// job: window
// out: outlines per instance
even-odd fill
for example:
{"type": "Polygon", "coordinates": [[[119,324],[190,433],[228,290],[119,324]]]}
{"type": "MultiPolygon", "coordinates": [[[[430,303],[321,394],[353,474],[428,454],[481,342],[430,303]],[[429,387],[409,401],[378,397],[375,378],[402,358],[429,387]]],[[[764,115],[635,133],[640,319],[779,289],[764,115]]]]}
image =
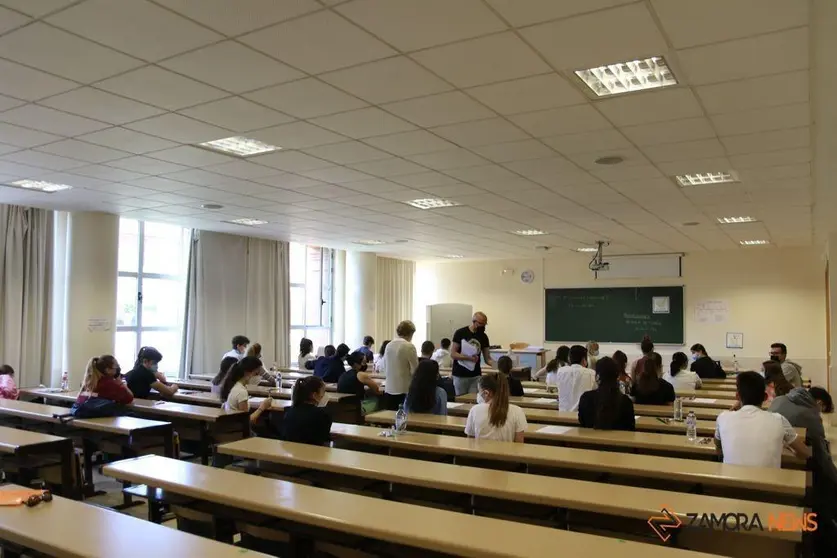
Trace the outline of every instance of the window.
{"type": "Polygon", "coordinates": [[[291,306],[290,311],[291,328],[290,333],[290,348],[291,362],[295,363],[300,341],[304,336],[313,341],[315,350],[331,343],[332,308],[333,254],[332,249],[304,245],[290,242],[289,265],[291,306]]]}
{"type": "Polygon", "coordinates": [[[173,225],[143,222],[121,218],[119,237],[117,304],[117,327],[115,347],[115,355],[124,370],[131,367],[141,346],[153,346],[164,355],[159,368],[169,376],[178,376],[180,372],[188,261],[191,242],[191,230],[173,225]]]}

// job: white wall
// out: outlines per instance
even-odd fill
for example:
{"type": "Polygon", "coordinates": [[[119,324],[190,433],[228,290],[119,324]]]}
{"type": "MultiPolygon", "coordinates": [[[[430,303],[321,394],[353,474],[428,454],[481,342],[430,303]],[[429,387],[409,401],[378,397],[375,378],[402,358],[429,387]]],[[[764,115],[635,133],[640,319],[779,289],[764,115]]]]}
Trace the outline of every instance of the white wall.
{"type": "MultiPolygon", "coordinates": [[[[814,248],[776,249],[754,249],[718,252],[694,253],[683,258],[683,277],[679,279],[594,280],[587,266],[590,257],[580,254],[569,254],[537,260],[509,260],[476,262],[420,263],[417,270],[416,312],[428,304],[447,302],[467,303],[486,313],[489,319],[488,333],[492,344],[506,344],[520,340],[535,345],[544,345],[544,289],[556,287],[685,285],[686,348],[695,342],[704,344],[712,357],[731,361],[733,351],[725,348],[726,331],[744,333],[744,349],[734,351],[743,366],[756,368],[767,356],[770,343],[779,341],[788,344],[789,357],[803,365],[803,374],[824,385],[826,380],[825,265],[820,250],[814,248]],[[726,300],[729,306],[729,318],[726,324],[698,323],[694,318],[694,304],[701,300],[726,300]],[[527,286],[518,277],[525,268],[535,272],[535,281],[527,286]],[[433,277],[422,282],[421,277],[433,277]]],[[[603,355],[620,349],[631,355],[639,355],[638,345],[607,345],[601,347],[603,355]]],[[[683,349],[671,346],[658,348],[664,356],[683,349]]],[[[555,348],[559,343],[547,343],[548,347],[555,348]]]]}

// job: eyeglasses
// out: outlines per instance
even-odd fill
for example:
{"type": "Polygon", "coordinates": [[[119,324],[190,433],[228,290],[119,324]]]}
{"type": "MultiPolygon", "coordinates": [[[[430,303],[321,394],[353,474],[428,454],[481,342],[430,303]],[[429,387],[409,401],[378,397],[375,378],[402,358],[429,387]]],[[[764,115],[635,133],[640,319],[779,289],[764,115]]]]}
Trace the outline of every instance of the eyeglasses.
{"type": "Polygon", "coordinates": [[[50,491],[46,490],[41,494],[34,494],[30,496],[22,502],[28,507],[33,507],[37,505],[42,502],[48,502],[52,501],[53,497],[50,491]]]}

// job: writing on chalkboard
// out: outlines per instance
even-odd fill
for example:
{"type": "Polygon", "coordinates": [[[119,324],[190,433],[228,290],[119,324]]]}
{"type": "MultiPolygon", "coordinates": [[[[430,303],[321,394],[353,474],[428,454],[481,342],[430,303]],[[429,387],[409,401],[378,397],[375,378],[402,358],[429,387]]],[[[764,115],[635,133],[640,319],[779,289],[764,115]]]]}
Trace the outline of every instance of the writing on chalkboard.
{"type": "Polygon", "coordinates": [[[606,302],[609,298],[605,295],[585,295],[581,294],[579,295],[564,295],[561,297],[568,309],[591,309],[596,307],[597,303],[606,302]]]}
{"type": "Polygon", "coordinates": [[[626,325],[631,326],[634,331],[648,333],[653,333],[658,332],[663,325],[661,320],[657,317],[651,315],[633,314],[624,313],[623,318],[626,325]]]}

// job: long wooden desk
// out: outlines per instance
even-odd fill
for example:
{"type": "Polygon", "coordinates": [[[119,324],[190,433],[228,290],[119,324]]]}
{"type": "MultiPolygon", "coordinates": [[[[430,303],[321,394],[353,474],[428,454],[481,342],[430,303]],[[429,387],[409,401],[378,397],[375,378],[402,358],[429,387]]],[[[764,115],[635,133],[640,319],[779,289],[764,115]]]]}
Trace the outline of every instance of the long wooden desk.
{"type": "Polygon", "coordinates": [[[177,494],[218,504],[232,508],[245,510],[318,527],[426,550],[476,558],[501,557],[535,557],[552,558],[557,548],[572,548],[574,557],[597,557],[616,554],[623,557],[662,558],[696,558],[709,556],[671,548],[634,543],[481,517],[389,501],[280,481],[153,456],[146,456],[109,465],[104,468],[104,474],[122,480],[147,484],[177,494]],[[395,522],[382,518],[398,518],[395,522]]]}
{"type": "MultiPolygon", "coordinates": [[[[532,393],[522,396],[512,396],[509,398],[510,402],[521,407],[540,408],[556,408],[558,396],[553,393],[540,392],[532,393]]],[[[697,414],[700,410],[709,410],[720,411],[729,409],[734,404],[734,400],[728,399],[707,398],[697,397],[692,399],[688,398],[683,399],[684,414],[691,409],[697,414]]],[[[461,395],[456,397],[456,402],[471,403],[476,403],[477,395],[472,393],[461,395]]],[[[670,406],[659,406],[661,407],[671,407],[670,406]]]]}
{"type": "MultiPolygon", "coordinates": [[[[250,430],[249,413],[245,411],[226,411],[220,408],[205,406],[183,404],[164,401],[135,398],[127,407],[130,413],[145,417],[159,418],[164,417],[172,423],[182,442],[187,441],[194,444],[203,463],[208,463],[214,445],[219,442],[249,436],[250,430]]],[[[77,399],[78,391],[65,392],[55,391],[48,388],[20,389],[21,396],[39,398],[71,405],[77,399]]]]}
{"type": "MultiPolygon", "coordinates": [[[[623,451],[700,459],[717,459],[717,452],[713,439],[707,443],[689,442],[684,435],[666,434],[636,431],[597,430],[575,426],[558,426],[538,424],[528,424],[525,433],[526,441],[572,447],[582,447],[612,451],[623,451]]],[[[421,414],[410,414],[408,421],[408,426],[456,433],[464,436],[465,419],[461,417],[444,416],[421,414]]],[[[395,423],[392,413],[381,412],[367,415],[366,422],[373,424],[391,425],[395,423]]],[[[804,468],[805,462],[786,451],[783,457],[783,467],[804,468]]]]}
{"type": "MultiPolygon", "coordinates": [[[[719,517],[733,509],[738,513],[767,515],[783,513],[802,518],[804,508],[782,505],[626,486],[614,486],[594,482],[541,476],[417,460],[259,438],[250,438],[217,447],[220,453],[242,458],[259,460],[340,475],[475,496],[465,511],[476,512],[492,498],[508,502],[587,512],[644,521],[659,512],[661,503],[678,515],[684,523],[688,523],[687,510],[696,510],[719,517]]],[[[801,541],[801,528],[794,531],[760,531],[753,534],[775,540],[768,544],[796,543],[801,541]]],[[[698,546],[703,538],[714,536],[693,528],[691,544],[684,544],[682,531],[678,536],[678,546],[696,550],[712,550],[698,546]]],[[[744,543],[745,556],[751,556],[754,549],[748,546],[752,540],[741,531],[735,542],[744,543]],[[740,541],[742,534],[748,540],[740,541]]],[[[556,527],[574,531],[571,513],[568,522],[559,521],[556,527]]],[[[785,545],[786,556],[793,551],[793,545],[785,545]]],[[[391,495],[393,487],[391,483],[387,492],[391,495]]]]}
{"type": "Polygon", "coordinates": [[[803,498],[808,480],[806,472],[788,469],[765,469],[731,465],[709,461],[672,458],[617,452],[610,452],[526,443],[522,444],[425,433],[412,431],[392,437],[380,436],[381,428],[338,423],[332,425],[332,436],[336,441],[354,443],[419,454],[425,453],[481,460],[492,462],[523,464],[530,468],[549,470],[561,469],[626,477],[635,481],[659,478],[662,470],[667,483],[683,483],[690,491],[696,486],[719,489],[727,493],[731,490],[744,490],[803,498]]]}
{"type": "MultiPolygon", "coordinates": [[[[5,542],[0,543],[10,555],[32,550],[43,555],[65,558],[146,558],[150,556],[187,556],[209,558],[268,558],[265,554],[250,551],[152,523],[104,508],[55,496],[51,502],[44,502],[31,509],[24,506],[0,507],[0,539],[5,542]]],[[[0,490],[15,490],[23,487],[5,484],[0,490]]]]}
{"type": "Polygon", "coordinates": [[[74,451],[71,439],[6,427],[0,427],[0,457],[12,458],[18,468],[23,484],[28,483],[27,470],[42,467],[43,463],[32,463],[29,459],[53,456],[57,458],[53,463],[60,463],[60,489],[63,494],[75,498],[79,497],[78,483],[73,474],[73,461],[74,451]]]}

